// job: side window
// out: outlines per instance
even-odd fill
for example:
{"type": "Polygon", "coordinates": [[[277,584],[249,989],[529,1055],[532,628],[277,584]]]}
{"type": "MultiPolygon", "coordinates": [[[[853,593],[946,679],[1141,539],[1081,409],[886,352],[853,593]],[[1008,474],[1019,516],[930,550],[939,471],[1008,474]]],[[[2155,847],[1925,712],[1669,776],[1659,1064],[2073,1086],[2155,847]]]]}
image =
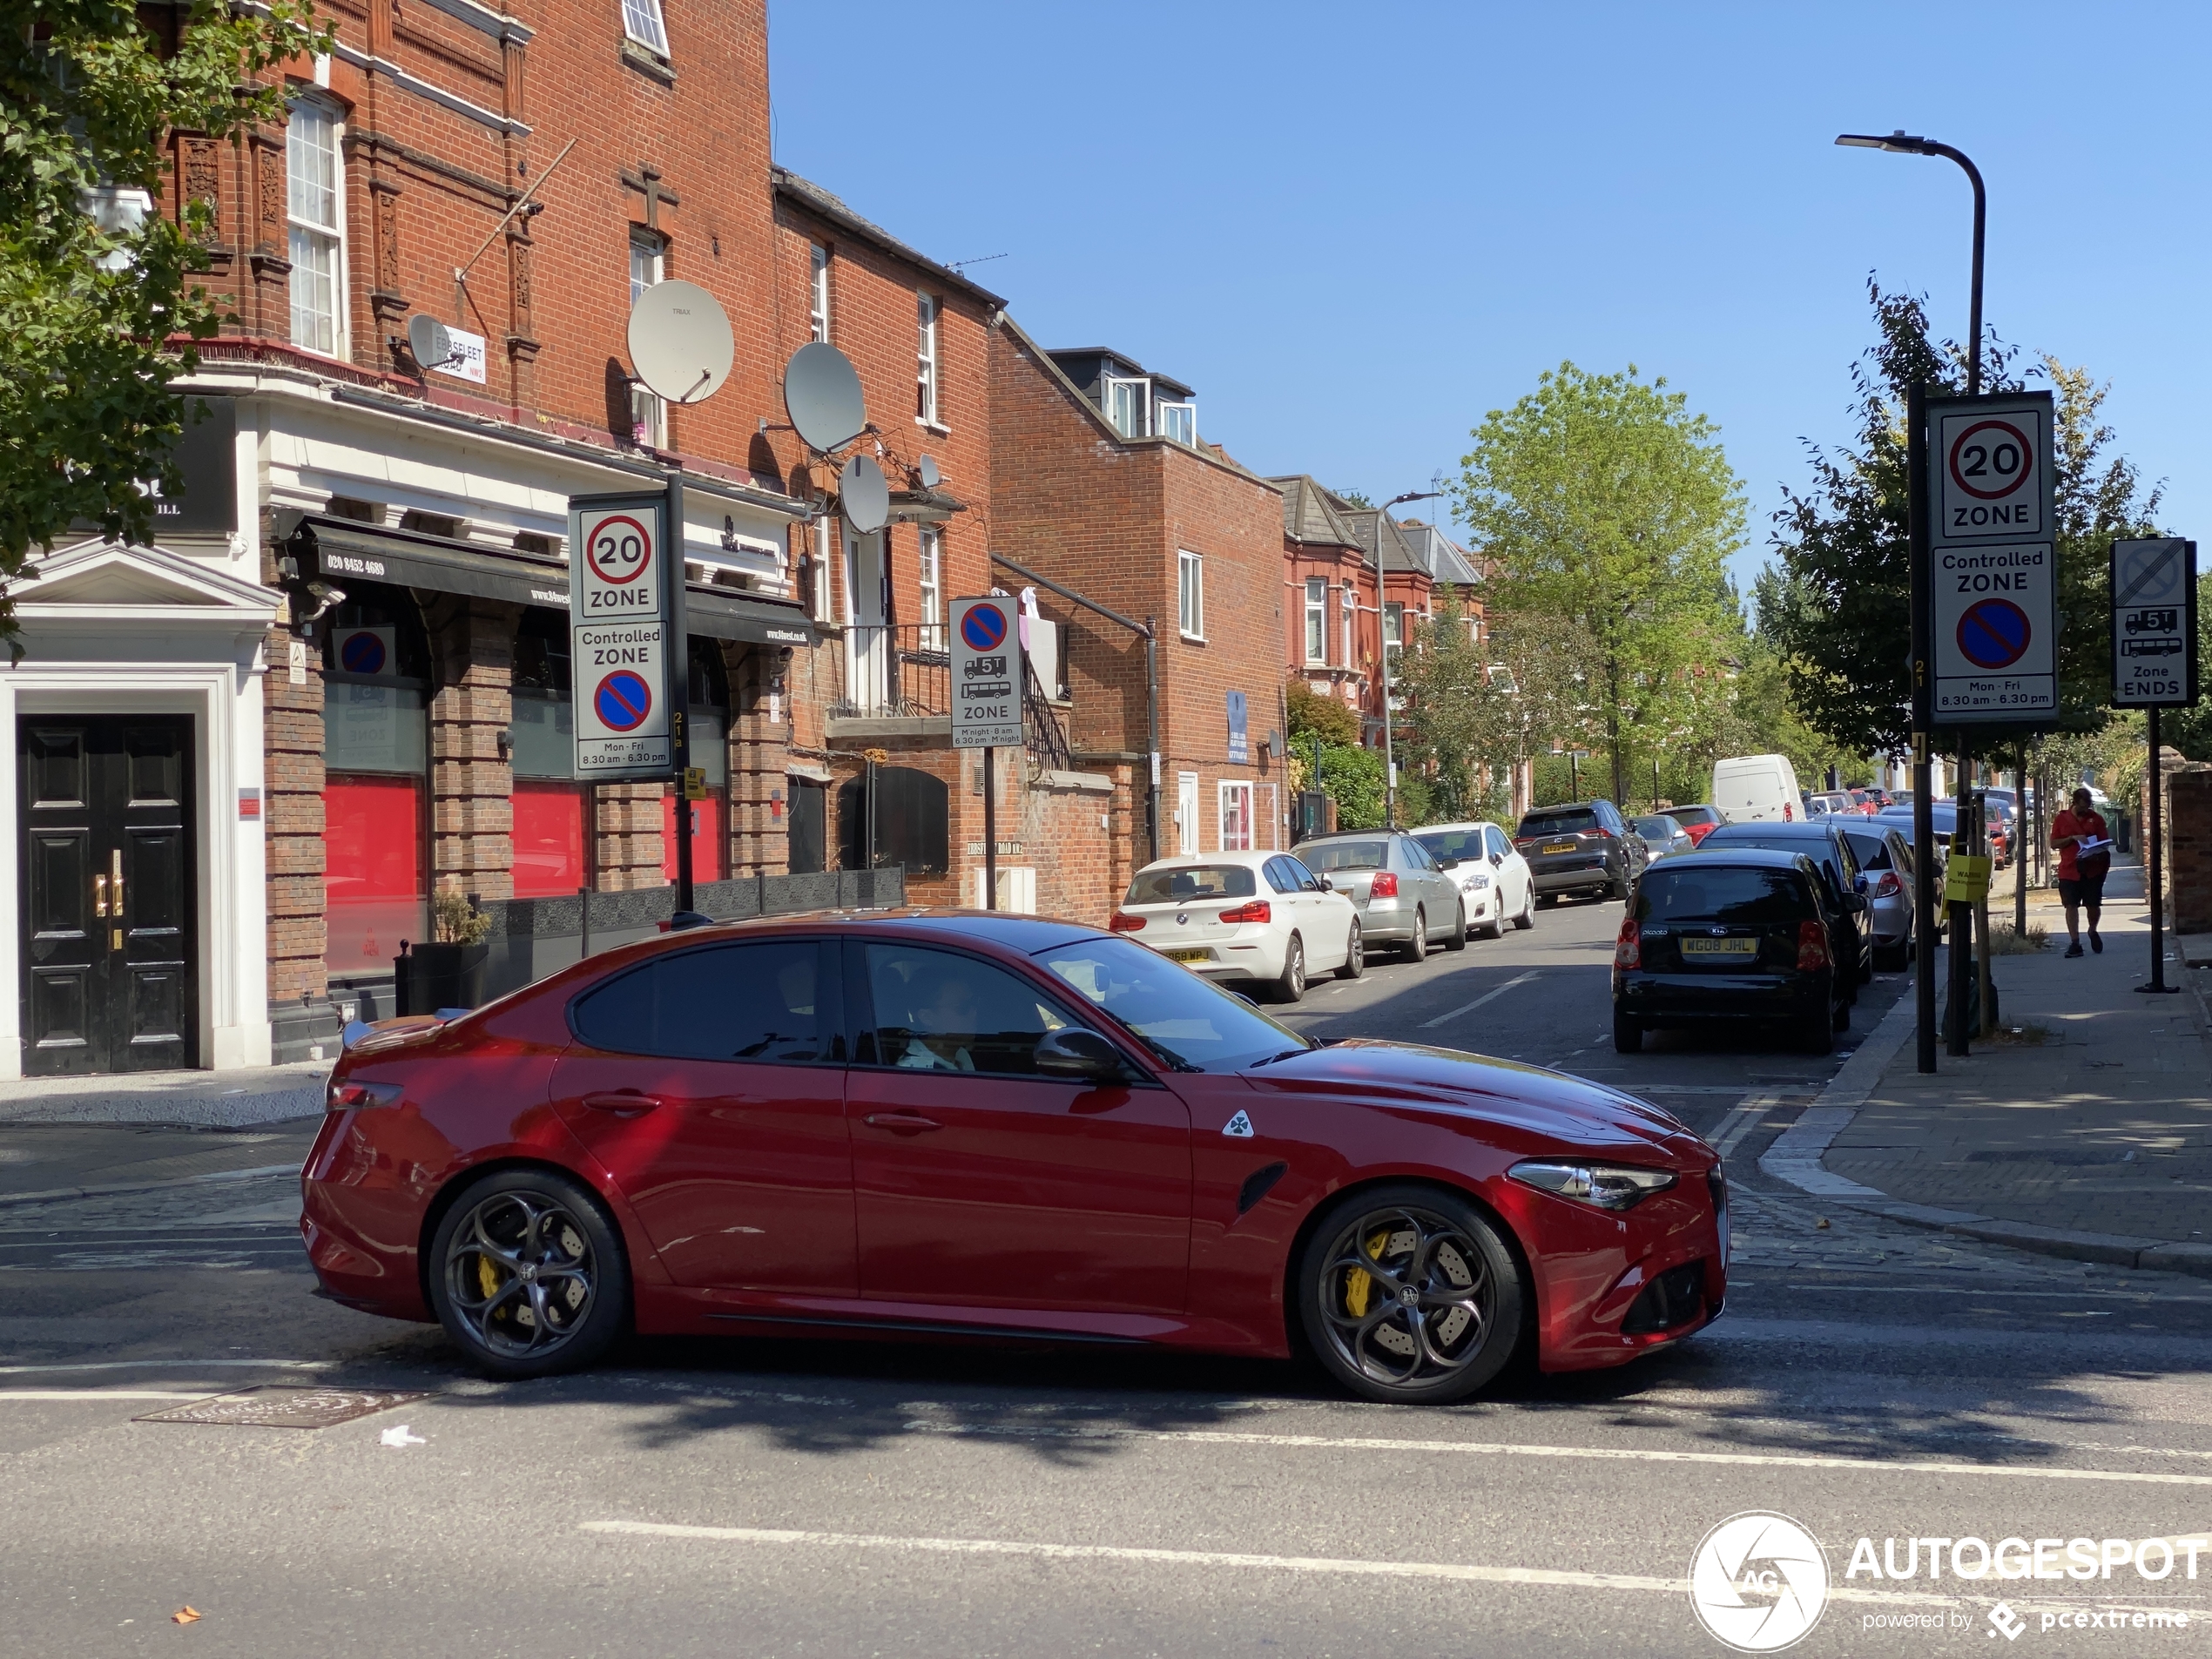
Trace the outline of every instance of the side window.
{"type": "Polygon", "coordinates": [[[811,938],[730,944],[662,954],[583,995],[572,1010],[575,1028],[581,1040],[603,1051],[724,1062],[813,1063],[839,1058],[829,1038],[834,1022],[820,1003],[822,943],[811,938]]]}
{"type": "Polygon", "coordinates": [[[1034,1076],[1036,1043],[1049,1032],[1072,1025],[1043,993],[1006,969],[963,954],[922,947],[873,943],[864,946],[865,972],[873,1006],[873,1028],[862,1034],[858,1061],[902,1069],[1021,1076],[1034,1076]]]}
{"type": "Polygon", "coordinates": [[[1399,853],[1406,864],[1417,870],[1428,870],[1435,867],[1426,849],[1410,838],[1399,838],[1396,843],[1399,853]]]}
{"type": "Polygon", "coordinates": [[[1296,877],[1301,890],[1318,892],[1322,890],[1319,878],[1300,861],[1294,858],[1286,856],[1282,861],[1296,877]]]}
{"type": "Polygon", "coordinates": [[[1301,885],[1290,868],[1286,860],[1278,857],[1267,860],[1263,868],[1270,887],[1277,893],[1288,894],[1298,891],[1301,885]]]}
{"type": "Polygon", "coordinates": [[[1485,833],[1486,846],[1488,854],[1494,860],[1501,860],[1508,855],[1511,849],[1501,830],[1494,826],[1487,826],[1485,833]]]}

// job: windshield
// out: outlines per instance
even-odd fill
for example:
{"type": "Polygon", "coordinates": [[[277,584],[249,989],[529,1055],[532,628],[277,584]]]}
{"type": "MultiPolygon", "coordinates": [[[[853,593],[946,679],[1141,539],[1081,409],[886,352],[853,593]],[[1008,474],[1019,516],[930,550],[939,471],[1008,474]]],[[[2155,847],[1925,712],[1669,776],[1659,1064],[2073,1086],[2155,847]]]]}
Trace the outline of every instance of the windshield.
{"type": "Polygon", "coordinates": [[[1573,833],[1595,830],[1600,826],[1595,812],[1588,809],[1532,813],[1523,819],[1520,829],[1521,835],[1528,837],[1573,833]]]}
{"type": "Polygon", "coordinates": [[[1694,857],[1669,860],[1666,867],[1648,872],[1637,887],[1635,917],[1640,923],[1700,921],[1742,924],[1792,923],[1811,917],[1816,914],[1797,877],[1791,871],[1700,866],[1694,857]]]}
{"type": "Polygon", "coordinates": [[[1413,838],[1441,864],[1460,861],[1480,860],[1486,856],[1483,832],[1478,827],[1467,830],[1444,831],[1420,833],[1413,838]]]}
{"type": "Polygon", "coordinates": [[[1298,848],[1298,858],[1312,870],[1318,872],[1381,869],[1386,866],[1387,843],[1378,841],[1308,843],[1298,848]]]}
{"type": "Polygon", "coordinates": [[[1251,897],[1257,892],[1255,872],[1249,867],[1239,865],[1209,865],[1142,871],[1134,878],[1124,902],[1128,904],[1179,903],[1192,900],[1251,897]]]}
{"type": "Polygon", "coordinates": [[[1094,937],[1050,948],[1038,954],[1047,968],[1094,1004],[1130,1028],[1165,1062],[1188,1070],[1229,1073],[1284,1052],[1312,1047],[1308,1040],[1274,1022],[1245,1001],[1147,948],[1127,940],[1094,937]]]}

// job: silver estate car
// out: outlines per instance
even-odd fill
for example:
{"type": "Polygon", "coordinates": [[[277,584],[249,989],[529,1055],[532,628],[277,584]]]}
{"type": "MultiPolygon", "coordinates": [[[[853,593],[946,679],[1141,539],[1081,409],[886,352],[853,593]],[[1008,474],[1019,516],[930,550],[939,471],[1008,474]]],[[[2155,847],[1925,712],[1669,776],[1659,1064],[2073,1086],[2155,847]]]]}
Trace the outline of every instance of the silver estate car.
{"type": "Polygon", "coordinates": [[[1334,890],[1350,898],[1359,914],[1368,952],[1389,946],[1399,947],[1410,961],[1422,961],[1433,942],[1452,950],[1464,949],[1467,935],[1467,917],[1459,884],[1413,837],[1400,831],[1343,832],[1298,842],[1295,855],[1334,890]]]}

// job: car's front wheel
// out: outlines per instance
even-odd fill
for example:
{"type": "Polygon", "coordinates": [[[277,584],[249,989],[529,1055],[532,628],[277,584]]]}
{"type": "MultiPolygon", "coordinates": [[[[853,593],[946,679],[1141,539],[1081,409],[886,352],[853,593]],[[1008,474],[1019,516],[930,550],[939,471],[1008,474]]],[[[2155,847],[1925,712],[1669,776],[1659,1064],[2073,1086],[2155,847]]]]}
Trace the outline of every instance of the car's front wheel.
{"type": "Polygon", "coordinates": [[[442,1217],[431,1239],[429,1284],[433,1307],[448,1333],[480,1371],[503,1379],[527,1379],[583,1368],[597,1360],[619,1335],[629,1318],[631,1283],[617,1231],[593,1195],[575,1179],[547,1169],[510,1169],[482,1177],[462,1192],[442,1217]]]}
{"type": "Polygon", "coordinates": [[[1411,962],[1419,963],[1426,960],[1429,944],[1425,909],[1416,909],[1412,934],[1405,948],[1406,958],[1411,962]]]}
{"type": "Polygon", "coordinates": [[[1306,972],[1304,950],[1301,938],[1294,933],[1286,944],[1284,967],[1280,974],[1271,984],[1272,999],[1284,1003],[1296,1003],[1301,1001],[1306,988],[1306,972]]]}
{"type": "Polygon", "coordinates": [[[1365,974],[1365,953],[1363,930],[1356,917],[1350,925],[1345,962],[1336,970],[1340,980],[1357,980],[1365,974]]]}
{"type": "Polygon", "coordinates": [[[1483,1386],[1506,1367],[1521,1338],[1526,1293],[1520,1264],[1496,1228],[1472,1203],[1445,1189],[1406,1184],[1350,1194],[1324,1217],[1305,1246],[1298,1269],[1299,1309],[1311,1347],[1324,1368],[1354,1393],[1384,1403],[1433,1404],[1462,1399],[1483,1386]]]}

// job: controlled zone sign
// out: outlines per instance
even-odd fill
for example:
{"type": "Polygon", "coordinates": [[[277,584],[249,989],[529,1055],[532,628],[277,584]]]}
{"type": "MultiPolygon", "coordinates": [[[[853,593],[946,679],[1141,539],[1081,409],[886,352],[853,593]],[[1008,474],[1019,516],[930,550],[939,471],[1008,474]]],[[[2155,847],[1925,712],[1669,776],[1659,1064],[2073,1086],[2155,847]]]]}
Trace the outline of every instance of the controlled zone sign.
{"type": "Polygon", "coordinates": [[[1022,694],[1026,673],[1013,599],[996,596],[955,600],[952,608],[950,664],[953,745],[955,748],[1021,747],[1024,741],[1022,694]]]}
{"type": "Polygon", "coordinates": [[[2114,705],[2121,707],[2176,707],[2194,705],[2199,698],[2198,628],[2196,598],[2195,543],[2179,538],[2115,540],[2111,553],[2111,592],[2114,705]]]}
{"type": "Polygon", "coordinates": [[[1929,593],[1933,666],[1932,711],[1938,726],[2050,720],[2058,709],[2054,647],[2057,629],[2051,395],[2040,393],[1929,401],[1928,411],[1931,472],[1929,593]]]}
{"type": "Polygon", "coordinates": [[[571,498],[570,517],[572,702],[576,775],[581,779],[611,780],[664,778],[672,767],[667,611],[662,523],[666,497],[658,493],[571,498]]]}

